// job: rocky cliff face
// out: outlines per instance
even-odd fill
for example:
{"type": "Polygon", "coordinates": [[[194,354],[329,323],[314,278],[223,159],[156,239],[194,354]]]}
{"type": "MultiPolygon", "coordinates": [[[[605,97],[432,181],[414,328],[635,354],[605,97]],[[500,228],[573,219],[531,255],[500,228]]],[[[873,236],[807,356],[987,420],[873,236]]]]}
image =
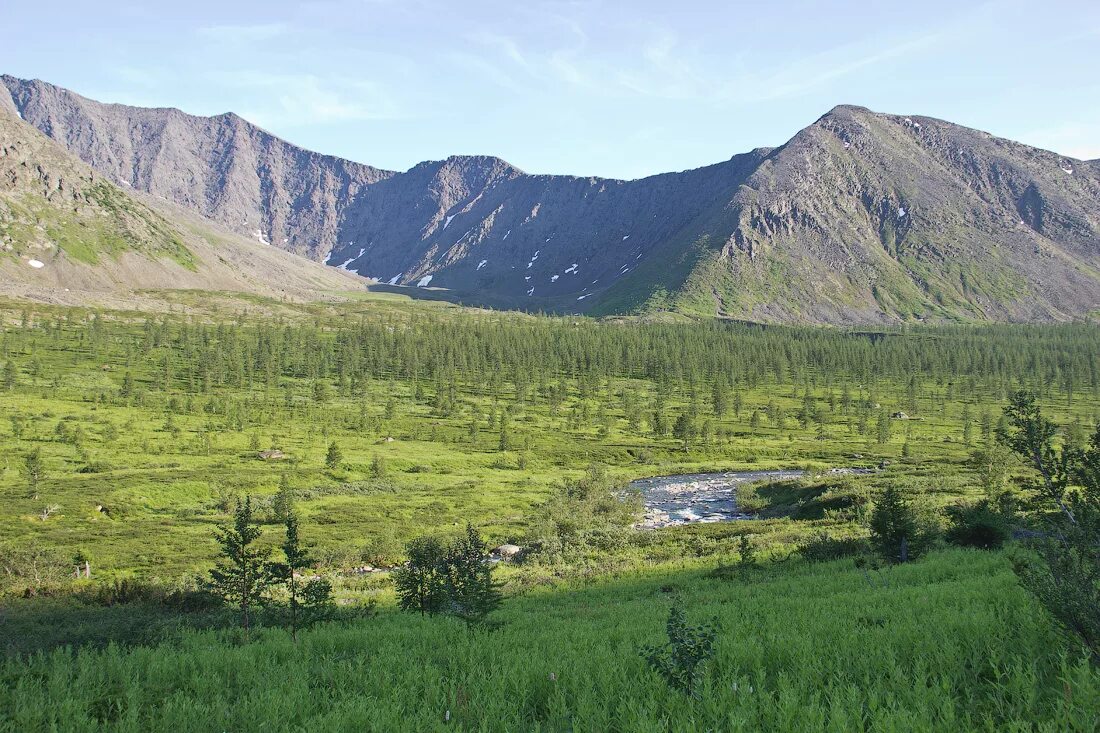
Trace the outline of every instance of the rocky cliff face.
{"type": "Polygon", "coordinates": [[[393,173],[301,150],[232,115],[198,119],[174,110],[147,110],[100,104],[47,84],[1,77],[13,106],[30,122],[104,173],[271,243],[391,284],[446,288],[470,302],[575,312],[616,313],[662,308],[764,321],[846,323],[931,319],[1048,320],[1080,317],[1100,308],[1100,164],[1070,159],[935,119],[878,114],[859,107],[838,107],[776,150],[761,149],[706,168],[631,181],[528,175],[496,157],[466,156],[419,164],[405,173],[393,173]]]}
{"type": "Polygon", "coordinates": [[[2,76],[0,82],[22,117],[114,182],[159,196],[188,208],[236,232],[313,258],[336,239],[343,211],[363,187],[390,176],[389,172],[295,147],[230,113],[208,118],[189,115],[175,109],[148,109],[96,102],[54,85],[2,76]]]}
{"type": "Polygon", "coordinates": [[[95,294],[152,289],[236,290],[281,297],[315,296],[317,290],[351,290],[362,286],[355,278],[226,231],[207,220],[148,196],[119,187],[17,117],[14,110],[0,99],[0,293],[60,302],[87,302],[95,294]]]}

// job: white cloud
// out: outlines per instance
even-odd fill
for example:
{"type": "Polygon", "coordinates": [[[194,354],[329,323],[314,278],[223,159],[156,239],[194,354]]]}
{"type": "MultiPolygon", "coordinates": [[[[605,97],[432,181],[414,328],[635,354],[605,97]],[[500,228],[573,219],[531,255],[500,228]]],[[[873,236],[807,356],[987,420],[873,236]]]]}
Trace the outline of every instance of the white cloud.
{"type": "Polygon", "coordinates": [[[250,71],[218,72],[211,75],[212,81],[239,92],[242,100],[242,116],[263,126],[285,127],[338,122],[393,119],[402,117],[398,104],[386,90],[370,81],[334,77],[324,78],[311,74],[284,74],[250,71]]]}
{"type": "Polygon", "coordinates": [[[734,103],[749,103],[793,98],[817,91],[824,85],[862,70],[885,64],[933,48],[947,38],[947,33],[936,31],[907,38],[887,38],[870,42],[863,40],[829,49],[820,53],[801,57],[793,63],[762,73],[743,73],[727,82],[720,96],[723,101],[734,103]]]}
{"type": "Polygon", "coordinates": [[[196,31],[201,38],[212,42],[237,44],[246,43],[254,43],[273,40],[287,33],[289,27],[283,23],[265,23],[261,24],[241,25],[219,25],[202,27],[196,31]]]}

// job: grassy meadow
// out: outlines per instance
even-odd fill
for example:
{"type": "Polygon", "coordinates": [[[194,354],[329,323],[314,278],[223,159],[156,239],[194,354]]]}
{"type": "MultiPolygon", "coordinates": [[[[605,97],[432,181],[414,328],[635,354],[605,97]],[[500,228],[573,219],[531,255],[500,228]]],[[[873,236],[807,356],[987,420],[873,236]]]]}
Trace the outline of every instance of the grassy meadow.
{"type": "Polygon", "coordinates": [[[739,581],[717,579],[700,570],[643,574],[602,584],[530,591],[505,603],[497,632],[470,631],[457,621],[384,611],[363,621],[317,627],[294,644],[282,630],[267,630],[245,645],[237,632],[188,632],[161,646],[58,651],[0,665],[6,683],[0,695],[0,710],[7,730],[140,731],[214,730],[523,731],[696,731],[721,730],[844,731],[1081,731],[1094,730],[1100,701],[1100,677],[1067,651],[1042,613],[1018,585],[1003,556],[954,549],[918,563],[865,575],[843,562],[765,570],[739,581]],[[637,648],[660,638],[672,591],[683,595],[693,621],[716,617],[722,629],[712,669],[696,700],[670,690],[644,665],[637,648]]]}
{"type": "Polygon", "coordinates": [[[160,315],[0,303],[0,639],[8,653],[0,702],[0,730],[732,730],[1093,730],[1100,711],[1100,678],[1015,580],[1007,553],[939,549],[920,562],[879,570],[842,560],[814,565],[791,553],[811,534],[862,539],[869,508],[884,485],[900,486],[936,522],[946,506],[1000,492],[1018,493],[1025,467],[996,448],[994,436],[1007,395],[1022,386],[1034,390],[1068,441],[1082,439],[1100,415],[1100,335],[1094,326],[954,326],[854,331],[556,317],[480,311],[383,295],[341,303],[303,305],[239,298],[219,316],[178,294],[178,307],[160,315]],[[163,606],[156,594],[113,592],[124,580],[166,589],[194,587],[218,554],[213,529],[228,520],[236,497],[252,496],[269,546],[280,541],[273,503],[280,490],[292,495],[320,574],[333,580],[340,619],[306,632],[296,645],[278,628],[262,628],[246,644],[222,614],[163,606]],[[386,573],[356,574],[353,568],[397,566],[414,536],[455,533],[470,521],[491,543],[513,542],[529,550],[525,561],[498,567],[506,598],[495,631],[469,630],[456,620],[398,613],[386,573]],[[807,479],[745,488],[738,500],[759,519],[636,532],[637,500],[581,502],[572,487],[596,471],[612,485],[666,473],[807,468],[807,479]],[[670,691],[644,664],[637,647],[660,640],[672,595],[682,596],[691,620],[719,619],[718,651],[698,699],[670,691]],[[757,551],[762,567],[735,578],[711,572],[738,557],[744,535],[757,551]],[[868,476],[830,474],[845,467],[878,467],[868,476]],[[28,476],[27,456],[41,455],[41,476],[28,476]],[[74,581],[73,568],[87,561],[93,577],[74,581]]]}

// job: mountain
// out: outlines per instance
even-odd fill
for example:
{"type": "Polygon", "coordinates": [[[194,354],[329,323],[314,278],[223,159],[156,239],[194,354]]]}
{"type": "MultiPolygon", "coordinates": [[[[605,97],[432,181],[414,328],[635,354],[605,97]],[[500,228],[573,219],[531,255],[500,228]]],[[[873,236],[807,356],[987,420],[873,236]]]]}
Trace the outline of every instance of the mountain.
{"type": "MultiPolygon", "coordinates": [[[[761,321],[849,323],[894,319],[974,319],[1008,321],[1061,320],[1085,315],[1100,309],[1100,167],[931,118],[879,114],[860,107],[841,106],[828,113],[764,159],[719,212],[700,228],[698,263],[675,290],[675,307],[761,321]]],[[[610,306],[630,309],[649,296],[635,283],[623,282],[606,297],[610,306]]],[[[653,263],[651,277],[659,281],[661,265],[653,263]]]]}
{"type": "Polygon", "coordinates": [[[105,295],[152,289],[190,289],[239,291],[290,298],[316,297],[319,290],[350,290],[362,287],[361,280],[281,250],[242,238],[174,205],[121,189],[16,116],[10,107],[0,102],[0,293],[60,302],[101,300],[105,295]]]}
{"type": "Polygon", "coordinates": [[[27,81],[1,76],[0,97],[7,93],[20,115],[113,181],[170,200],[217,222],[235,232],[303,254],[315,255],[317,243],[334,242],[343,210],[364,186],[387,177],[392,173],[295,147],[230,113],[207,118],[188,115],[176,109],[149,109],[94,102],[68,90],[38,81],[27,81]]]}
{"type": "Polygon", "coordinates": [[[1075,160],[936,119],[882,114],[858,107],[838,106],[777,149],[759,149],[708,167],[629,181],[529,174],[490,156],[457,156],[394,173],[302,150],[230,114],[203,119],[172,110],[101,104],[46,83],[4,77],[0,89],[25,119],[114,180],[157,194],[240,232],[391,284],[446,288],[450,297],[496,305],[603,314],[670,310],[767,322],[854,323],[942,320],[1050,321],[1087,316],[1100,308],[1100,163],[1075,160]]]}

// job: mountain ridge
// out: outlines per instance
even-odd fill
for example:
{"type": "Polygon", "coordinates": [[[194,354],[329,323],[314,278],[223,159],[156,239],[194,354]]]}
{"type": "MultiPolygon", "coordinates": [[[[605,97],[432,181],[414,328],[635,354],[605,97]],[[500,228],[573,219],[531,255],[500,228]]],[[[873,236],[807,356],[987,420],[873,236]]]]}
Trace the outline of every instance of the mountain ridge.
{"type": "Polygon", "coordinates": [[[8,105],[0,105],[0,292],[51,302],[127,302],[119,294],[147,290],[201,289],[246,292],[274,297],[300,299],[317,297],[320,290],[353,290],[362,286],[353,278],[322,267],[283,251],[243,239],[215,227],[211,222],[145,194],[121,189],[14,114],[8,105]]]}
{"type": "Polygon", "coordinates": [[[919,320],[1063,320],[1087,316],[1100,309],[1100,171],[1094,163],[1052,153],[931,117],[882,114],[858,105],[838,105],[779,147],[754,149],[713,165],[630,180],[526,173],[494,155],[452,156],[395,173],[303,150],[227,112],[228,123],[204,123],[190,117],[181,128],[142,108],[112,109],[42,82],[27,82],[0,76],[23,117],[98,169],[118,174],[117,149],[132,161],[131,183],[265,241],[393,285],[441,287],[474,303],[480,298],[514,307],[603,314],[671,309],[692,313],[777,322],[853,323],[919,320]],[[181,146],[206,151],[206,157],[179,154],[181,146]]]}

